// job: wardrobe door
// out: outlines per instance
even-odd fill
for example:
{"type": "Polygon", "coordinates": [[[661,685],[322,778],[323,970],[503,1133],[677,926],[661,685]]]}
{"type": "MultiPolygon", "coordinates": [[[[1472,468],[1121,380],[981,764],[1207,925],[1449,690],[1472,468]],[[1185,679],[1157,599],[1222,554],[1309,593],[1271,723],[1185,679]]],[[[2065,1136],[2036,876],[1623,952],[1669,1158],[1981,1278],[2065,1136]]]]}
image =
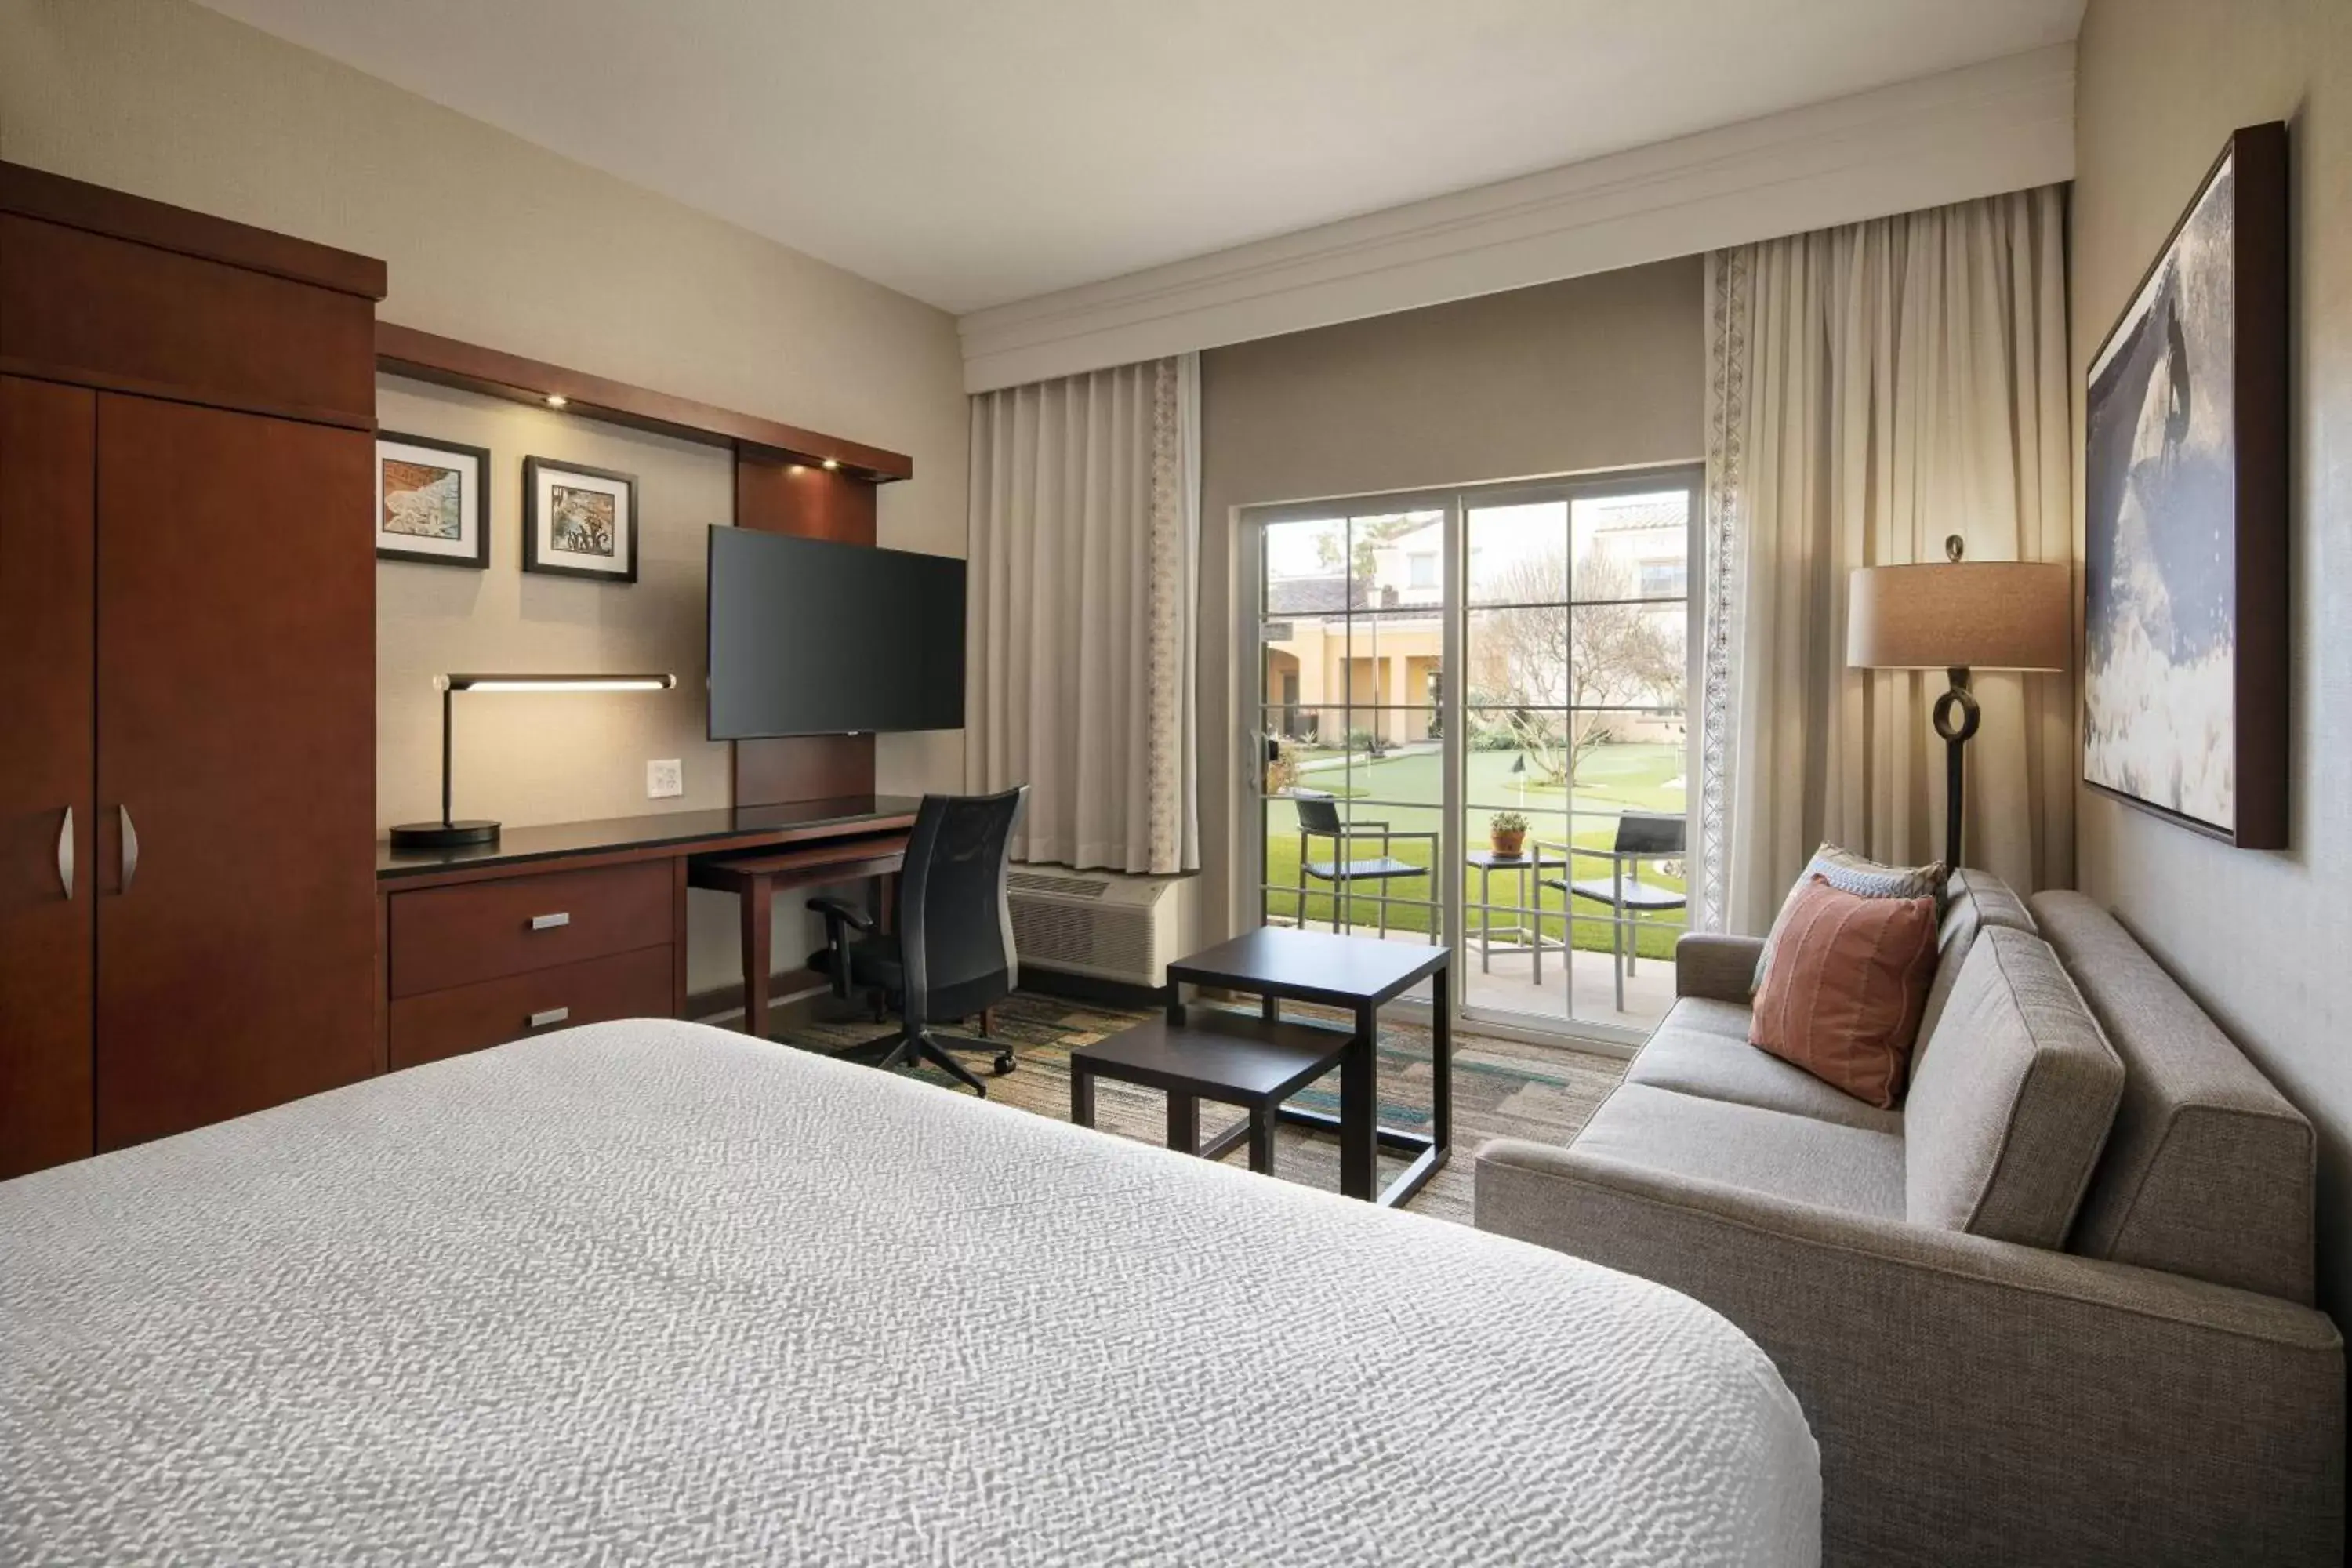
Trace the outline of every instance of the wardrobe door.
{"type": "Polygon", "coordinates": [[[134,1143],[353,1081],[373,1071],[373,563],[369,529],[373,442],[364,433],[106,394],[98,408],[97,1142],[101,1150],[134,1143]]]}
{"type": "Polygon", "coordinates": [[[0,376],[0,1179],[92,1152],[92,746],[94,395],[85,390],[0,376]]]}

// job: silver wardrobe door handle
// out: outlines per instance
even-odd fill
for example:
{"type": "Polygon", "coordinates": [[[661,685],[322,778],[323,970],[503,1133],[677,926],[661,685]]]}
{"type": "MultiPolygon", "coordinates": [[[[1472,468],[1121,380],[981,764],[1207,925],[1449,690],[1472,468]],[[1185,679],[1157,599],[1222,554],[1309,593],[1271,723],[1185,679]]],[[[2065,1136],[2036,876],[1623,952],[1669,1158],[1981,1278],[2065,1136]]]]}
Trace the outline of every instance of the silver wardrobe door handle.
{"type": "Polygon", "coordinates": [[[126,893],[131,889],[138,869],[140,847],[136,829],[127,805],[118,805],[121,841],[121,891],[126,893]]]}
{"type": "Polygon", "coordinates": [[[569,1014],[568,1006],[559,1006],[529,1015],[529,1026],[535,1030],[567,1021],[569,1014]]]}
{"type": "Polygon", "coordinates": [[[571,917],[568,911],[537,915],[530,921],[530,930],[538,931],[563,927],[569,924],[571,917]]]}
{"type": "Polygon", "coordinates": [[[75,892],[76,865],[73,834],[74,812],[69,805],[65,810],[57,845],[57,867],[64,898],[70,902],[75,892]]]}

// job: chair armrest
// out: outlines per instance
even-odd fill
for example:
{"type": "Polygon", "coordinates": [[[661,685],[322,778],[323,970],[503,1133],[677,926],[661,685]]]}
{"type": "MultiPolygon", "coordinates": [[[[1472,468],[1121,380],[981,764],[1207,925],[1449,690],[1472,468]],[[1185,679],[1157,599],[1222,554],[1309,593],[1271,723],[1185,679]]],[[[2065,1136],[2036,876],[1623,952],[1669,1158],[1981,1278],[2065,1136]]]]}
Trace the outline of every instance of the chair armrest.
{"type": "Polygon", "coordinates": [[[1746,1005],[1751,1000],[1755,968],[1764,946],[1762,939],[1707,932],[1686,932],[1678,938],[1675,948],[1675,986],[1677,997],[1699,997],[1746,1005]]]}
{"type": "Polygon", "coordinates": [[[1802,1405],[1822,1449],[1827,1557],[1849,1562],[2340,1562],[2345,1536],[2343,1340],[2325,1315],[2294,1303],[2153,1271],[1885,1219],[1847,1215],[1569,1150],[1503,1139],[1480,1150],[1475,1174],[1475,1224],[1677,1288],[1722,1313],[1760,1345],[1802,1405]]]}
{"type": "Polygon", "coordinates": [[[875,921],[869,914],[843,900],[830,897],[807,900],[806,907],[809,910],[824,914],[829,925],[839,921],[865,933],[875,930],[875,921]]]}

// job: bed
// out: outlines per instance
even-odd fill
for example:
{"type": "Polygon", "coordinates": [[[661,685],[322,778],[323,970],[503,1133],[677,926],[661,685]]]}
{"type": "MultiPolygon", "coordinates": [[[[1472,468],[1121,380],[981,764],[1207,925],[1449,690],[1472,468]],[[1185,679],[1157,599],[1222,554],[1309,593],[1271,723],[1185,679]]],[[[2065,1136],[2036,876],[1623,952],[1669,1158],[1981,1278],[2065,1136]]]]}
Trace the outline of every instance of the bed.
{"type": "Polygon", "coordinates": [[[696,1025],[637,1020],[568,1031],[410,1071],[0,1185],[0,1562],[70,1565],[132,1563],[1811,1563],[1819,1557],[1818,1454],[1798,1406],[1762,1352],[1723,1319],[1682,1294],[1500,1237],[1325,1194],[696,1025]]]}

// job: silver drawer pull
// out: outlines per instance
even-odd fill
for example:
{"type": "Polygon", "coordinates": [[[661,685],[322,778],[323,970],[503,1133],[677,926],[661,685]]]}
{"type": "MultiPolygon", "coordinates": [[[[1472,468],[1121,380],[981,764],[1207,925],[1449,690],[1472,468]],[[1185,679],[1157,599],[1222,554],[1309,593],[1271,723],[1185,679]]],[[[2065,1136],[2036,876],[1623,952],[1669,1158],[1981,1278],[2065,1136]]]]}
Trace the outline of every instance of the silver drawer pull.
{"type": "Polygon", "coordinates": [[[530,921],[530,930],[541,931],[567,926],[572,919],[568,911],[536,915],[530,921]]]}
{"type": "Polygon", "coordinates": [[[529,1026],[537,1029],[565,1022],[569,1016],[569,1006],[558,1006],[531,1014],[529,1018],[529,1026]]]}
{"type": "Polygon", "coordinates": [[[57,844],[57,868],[64,897],[70,902],[75,891],[76,866],[73,830],[73,808],[69,805],[64,809],[64,816],[57,844]]]}

